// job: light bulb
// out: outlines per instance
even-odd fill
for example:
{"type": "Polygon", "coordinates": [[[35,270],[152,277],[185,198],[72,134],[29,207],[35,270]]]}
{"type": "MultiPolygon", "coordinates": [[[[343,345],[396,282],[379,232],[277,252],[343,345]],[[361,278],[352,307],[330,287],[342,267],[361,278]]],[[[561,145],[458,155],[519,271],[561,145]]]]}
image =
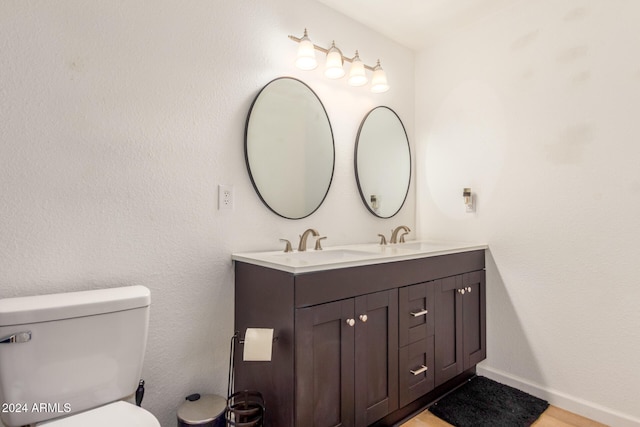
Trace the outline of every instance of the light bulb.
{"type": "Polygon", "coordinates": [[[367,76],[366,76],[364,64],[362,62],[359,57],[358,50],[356,53],[351,64],[348,81],[348,84],[352,86],[361,86],[366,84],[368,80],[367,76]]]}
{"type": "Polygon", "coordinates": [[[307,34],[307,30],[305,29],[303,38],[301,39],[299,43],[296,62],[295,63],[298,68],[304,70],[311,70],[316,68],[318,64],[315,55],[315,51],[314,46],[307,34]]]}
{"type": "Polygon", "coordinates": [[[378,60],[373,72],[372,81],[371,91],[375,93],[380,93],[385,92],[389,90],[389,86],[387,82],[386,74],[382,68],[379,60],[378,60]]]}
{"type": "Polygon", "coordinates": [[[343,62],[342,55],[341,51],[336,47],[334,42],[332,42],[332,47],[328,50],[327,55],[325,70],[325,76],[329,78],[336,79],[343,77],[345,73],[343,66],[343,62]]]}

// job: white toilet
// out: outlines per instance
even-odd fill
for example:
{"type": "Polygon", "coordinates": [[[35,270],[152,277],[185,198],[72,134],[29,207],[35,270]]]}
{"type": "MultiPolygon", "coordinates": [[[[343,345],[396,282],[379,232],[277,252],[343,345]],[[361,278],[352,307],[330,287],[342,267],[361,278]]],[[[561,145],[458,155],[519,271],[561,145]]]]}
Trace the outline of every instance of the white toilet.
{"type": "Polygon", "coordinates": [[[129,427],[160,427],[159,422],[151,413],[133,404],[120,400],[132,396],[138,387],[146,344],[149,317],[150,291],[144,286],[132,286],[111,289],[0,299],[0,397],[2,422],[9,427],[31,425],[54,427],[129,427]]]}

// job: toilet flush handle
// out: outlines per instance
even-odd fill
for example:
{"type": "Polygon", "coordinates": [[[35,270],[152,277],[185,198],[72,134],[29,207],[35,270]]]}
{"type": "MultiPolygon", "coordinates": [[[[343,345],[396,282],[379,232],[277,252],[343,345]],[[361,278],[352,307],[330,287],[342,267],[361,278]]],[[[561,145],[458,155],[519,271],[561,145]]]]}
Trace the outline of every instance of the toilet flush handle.
{"type": "Polygon", "coordinates": [[[136,391],[135,396],[136,405],[140,407],[143,399],[144,393],[144,387],[145,383],[143,379],[141,379],[139,383],[139,385],[136,391]]]}

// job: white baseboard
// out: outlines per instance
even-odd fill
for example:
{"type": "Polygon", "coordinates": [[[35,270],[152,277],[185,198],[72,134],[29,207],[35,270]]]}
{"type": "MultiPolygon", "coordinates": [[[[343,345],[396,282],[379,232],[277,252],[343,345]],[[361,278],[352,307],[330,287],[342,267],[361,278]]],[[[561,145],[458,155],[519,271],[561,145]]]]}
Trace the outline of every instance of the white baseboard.
{"type": "Polygon", "coordinates": [[[546,400],[551,404],[560,408],[613,427],[640,427],[640,419],[638,419],[591,402],[530,382],[524,379],[496,369],[479,365],[477,368],[477,374],[518,389],[537,397],[546,400]]]}

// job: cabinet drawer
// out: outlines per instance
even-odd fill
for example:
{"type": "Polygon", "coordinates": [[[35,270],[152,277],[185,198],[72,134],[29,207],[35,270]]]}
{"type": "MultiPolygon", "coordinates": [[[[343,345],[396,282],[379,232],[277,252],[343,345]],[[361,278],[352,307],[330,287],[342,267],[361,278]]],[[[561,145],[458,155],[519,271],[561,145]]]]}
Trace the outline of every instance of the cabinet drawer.
{"type": "Polygon", "coordinates": [[[405,287],[399,289],[399,346],[405,346],[434,335],[434,287],[433,282],[427,282],[405,287]]]}
{"type": "Polygon", "coordinates": [[[399,349],[399,393],[400,407],[404,406],[419,398],[434,388],[434,335],[422,340],[399,349]]]}

